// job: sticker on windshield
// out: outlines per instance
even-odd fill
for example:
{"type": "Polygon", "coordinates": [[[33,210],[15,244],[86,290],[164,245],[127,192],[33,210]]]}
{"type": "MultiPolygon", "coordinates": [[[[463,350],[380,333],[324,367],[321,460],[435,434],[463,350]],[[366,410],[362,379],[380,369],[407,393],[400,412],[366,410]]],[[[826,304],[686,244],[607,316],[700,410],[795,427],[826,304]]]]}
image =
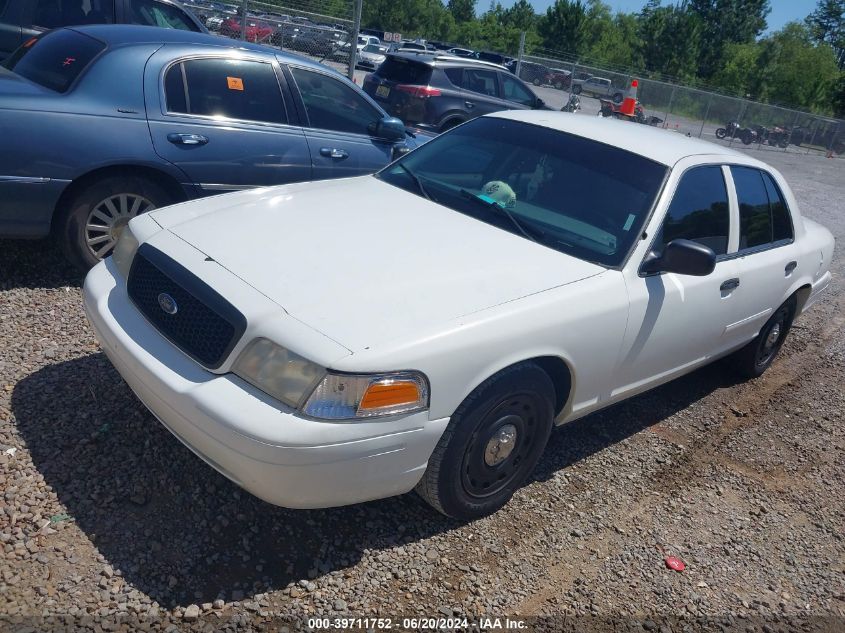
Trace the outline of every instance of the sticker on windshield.
{"type": "Polygon", "coordinates": [[[227,82],[229,90],[243,91],[244,87],[242,78],[232,77],[227,77],[227,82]]]}
{"type": "Polygon", "coordinates": [[[629,214],[623,228],[624,231],[629,231],[636,217],[634,214],[629,214]]]}

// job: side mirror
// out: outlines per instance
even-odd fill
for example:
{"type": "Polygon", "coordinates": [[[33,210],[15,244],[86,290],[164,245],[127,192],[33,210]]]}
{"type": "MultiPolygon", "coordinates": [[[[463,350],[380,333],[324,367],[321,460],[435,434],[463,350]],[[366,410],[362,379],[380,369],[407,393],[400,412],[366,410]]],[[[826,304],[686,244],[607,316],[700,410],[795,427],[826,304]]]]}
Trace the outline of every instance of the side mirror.
{"type": "Polygon", "coordinates": [[[392,142],[398,142],[404,140],[406,136],[405,124],[400,119],[393,117],[386,117],[371,125],[370,133],[373,137],[392,142]]]}
{"type": "Polygon", "coordinates": [[[662,253],[658,254],[652,252],[643,263],[640,271],[647,274],[665,272],[696,276],[707,276],[713,272],[716,262],[716,255],[712,249],[700,243],[684,239],[676,239],[667,244],[662,253]]]}

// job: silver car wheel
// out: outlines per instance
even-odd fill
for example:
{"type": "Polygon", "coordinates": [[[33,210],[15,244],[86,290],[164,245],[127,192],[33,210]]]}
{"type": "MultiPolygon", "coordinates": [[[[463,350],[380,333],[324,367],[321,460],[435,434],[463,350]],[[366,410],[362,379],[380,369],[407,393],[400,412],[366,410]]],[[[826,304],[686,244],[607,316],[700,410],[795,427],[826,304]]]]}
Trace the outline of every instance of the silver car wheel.
{"type": "Polygon", "coordinates": [[[137,215],[154,209],[156,205],[141,195],[129,193],[121,193],[110,196],[93,206],[87,217],[85,227],[85,236],[86,244],[91,254],[98,259],[108,256],[118,240],[123,229],[130,220],[137,215]]]}

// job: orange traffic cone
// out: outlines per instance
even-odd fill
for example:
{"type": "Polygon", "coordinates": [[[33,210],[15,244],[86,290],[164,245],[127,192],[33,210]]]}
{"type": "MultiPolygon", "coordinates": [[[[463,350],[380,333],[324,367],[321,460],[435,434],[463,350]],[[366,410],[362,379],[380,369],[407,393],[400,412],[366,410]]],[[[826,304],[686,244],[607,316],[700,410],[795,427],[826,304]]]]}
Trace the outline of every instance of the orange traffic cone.
{"type": "Polygon", "coordinates": [[[621,114],[628,116],[634,116],[636,108],[637,94],[638,80],[632,79],[630,87],[618,111],[621,114]]]}

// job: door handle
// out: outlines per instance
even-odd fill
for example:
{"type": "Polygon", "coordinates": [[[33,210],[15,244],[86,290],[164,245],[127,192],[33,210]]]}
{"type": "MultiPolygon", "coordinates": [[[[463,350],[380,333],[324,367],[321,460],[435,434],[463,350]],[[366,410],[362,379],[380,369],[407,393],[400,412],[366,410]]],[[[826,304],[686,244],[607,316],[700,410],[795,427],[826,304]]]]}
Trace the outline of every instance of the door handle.
{"type": "Polygon", "coordinates": [[[475,106],[474,102],[469,101],[465,101],[465,106],[470,109],[471,109],[475,106]]]}
{"type": "Polygon", "coordinates": [[[320,153],[322,156],[329,157],[333,159],[340,160],[347,158],[349,154],[346,150],[325,147],[320,149],[320,153]]]}
{"type": "Polygon", "coordinates": [[[797,266],[798,265],[796,261],[790,261],[785,267],[785,276],[790,276],[797,266]]]}
{"type": "Polygon", "coordinates": [[[196,134],[180,133],[171,133],[167,135],[167,140],[173,144],[182,145],[189,145],[196,146],[208,144],[209,139],[204,136],[196,134]]]}
{"type": "Polygon", "coordinates": [[[740,280],[737,278],[733,278],[723,282],[720,286],[720,291],[725,291],[732,290],[740,286],[740,280]]]}

